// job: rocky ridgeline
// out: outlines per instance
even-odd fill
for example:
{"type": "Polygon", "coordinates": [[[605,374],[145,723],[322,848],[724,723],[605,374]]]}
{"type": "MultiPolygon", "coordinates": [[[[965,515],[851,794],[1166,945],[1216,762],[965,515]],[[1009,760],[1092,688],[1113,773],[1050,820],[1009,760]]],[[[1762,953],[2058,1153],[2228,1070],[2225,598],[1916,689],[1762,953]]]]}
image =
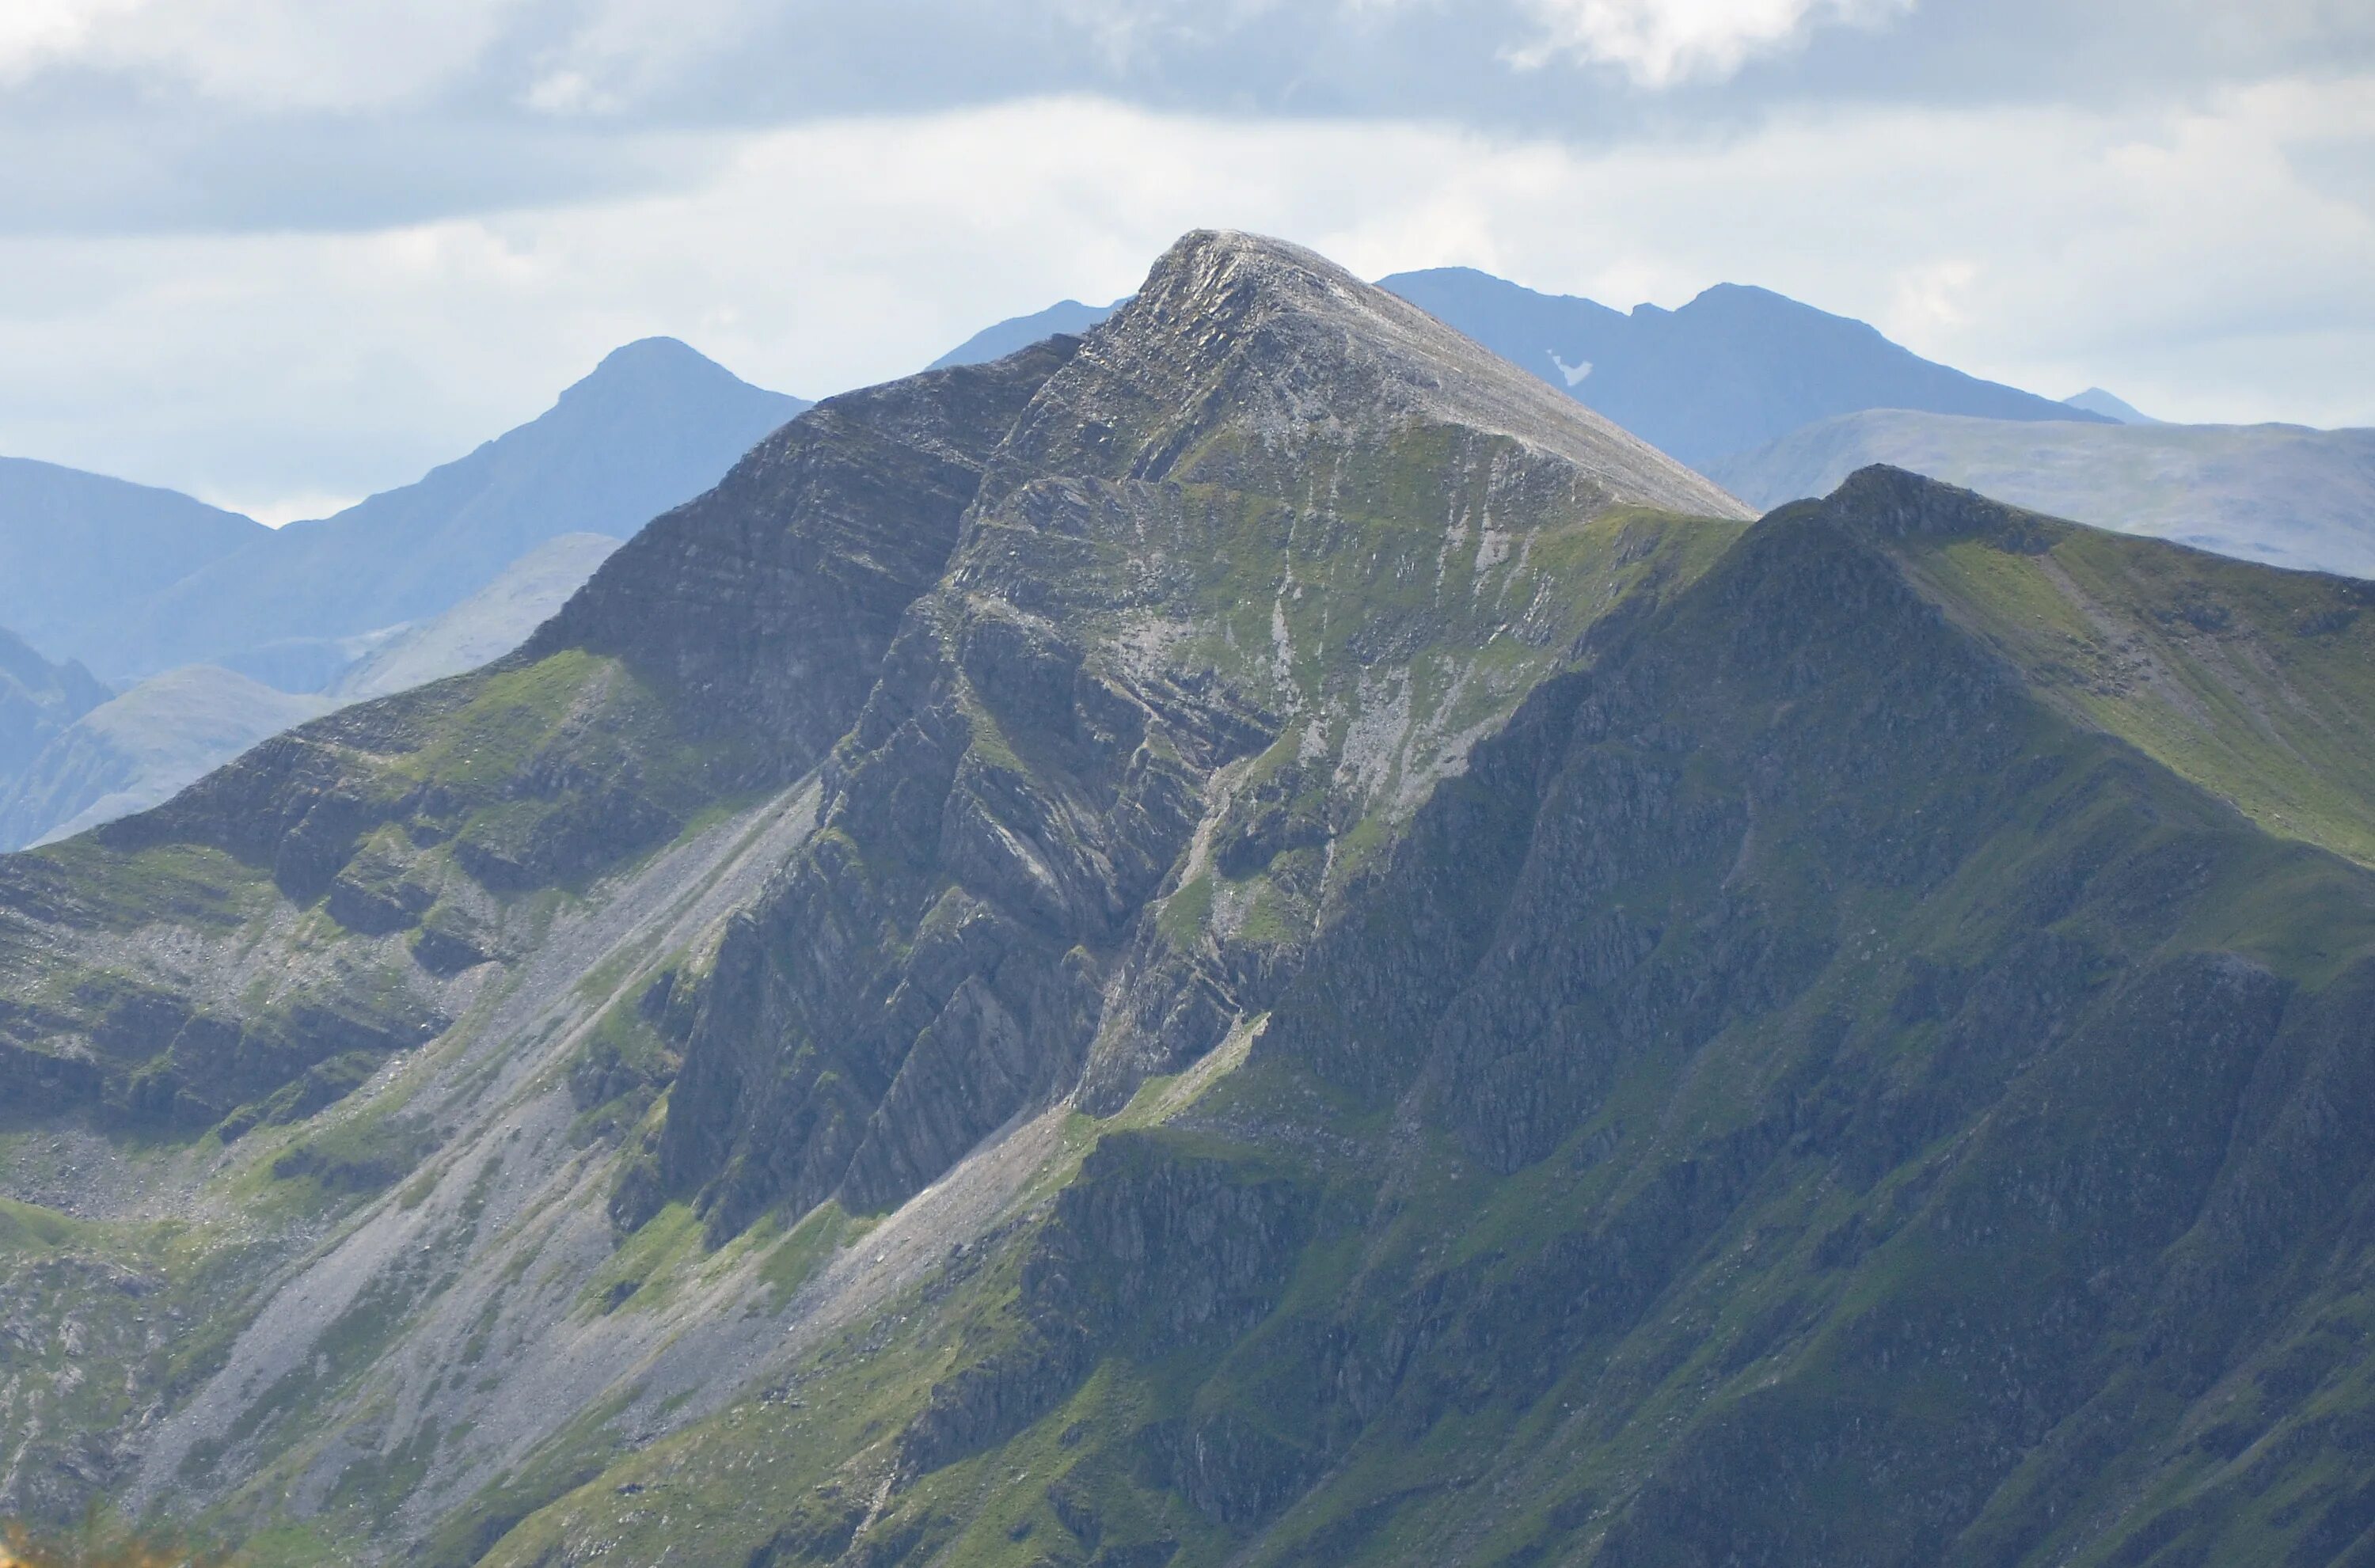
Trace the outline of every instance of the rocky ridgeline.
{"type": "MultiPolygon", "coordinates": [[[[483,1020],[550,948],[555,904],[648,859],[693,823],[816,774],[820,824],[756,901],[660,971],[659,1039],[569,1079],[666,1093],[609,1183],[611,1213],[631,1232],[673,1197],[696,1199],[714,1242],[832,1196],[857,1213],[895,1208],[1010,1119],[1076,1091],[1110,1112],[1147,1076],[1194,1061],[1284,981],[1353,859],[1337,842],[1381,844],[1597,618],[1671,589],[1731,536],[1739,508],[1719,491],[1414,311],[1304,251],[1237,234],[1197,234],[1163,258],[1135,305],[1093,335],[831,400],[760,444],[715,489],[644,529],[526,647],[483,671],[344,712],[272,740],[157,810],[0,868],[0,969],[12,978],[0,1062],[23,1105],[235,1145],[255,1130],[301,1126],[409,1050],[516,1051],[483,1020]]],[[[382,1192],[456,1137],[452,1113],[369,1114],[356,1137],[274,1147],[274,1171],[337,1196],[382,1192]]]]}
{"type": "Polygon", "coordinates": [[[0,1247],[48,1261],[0,1324],[70,1310],[88,1343],[125,1348],[195,1308],[207,1334],[99,1399],[46,1361],[0,1389],[10,1453],[52,1456],[47,1490],[0,1480],[54,1511],[100,1488],[335,1553],[443,1563],[1931,1562],[2331,1561],[2366,1532],[2370,1149],[2348,1113],[2373,1091],[2375,642],[2352,588],[2091,534],[1884,469],[1745,528],[1729,498],[1405,304],[1288,245],[1195,234],[1093,333],[822,404],[620,551],[526,650],[486,671],[308,725],[145,818],[0,867],[0,1065],[57,1137],[155,1138],[76,1219],[0,1208],[0,1247]]]}
{"type": "MultiPolygon", "coordinates": [[[[1289,847],[1322,852],[1326,830],[1258,855],[1275,801],[1229,787],[1268,762],[1317,824],[1401,815],[1352,753],[1373,689],[1432,652],[1457,670],[1482,595],[1532,585],[1518,564],[1538,531],[1584,522],[1622,503],[1723,515],[1735,508],[1718,491],[1396,300],[1307,253],[1239,236],[1199,235],[1165,256],[1137,298],[1049,375],[999,441],[940,583],[910,607],[864,710],[828,763],[822,830],[763,903],[728,935],[690,1039],[649,1194],[699,1194],[719,1240],[779,1201],[800,1212],[832,1196],[860,1212],[894,1208],[1008,1119],[1091,1078],[1093,1105],[1116,1109],[1147,1071],[1170,1071],[1209,1050],[1293,958],[1246,962],[1199,923],[1155,921],[1156,902],[1191,880],[1190,849],[1207,823],[1230,839],[1234,878],[1249,882],[1289,847]],[[1372,600],[1332,584],[1365,556],[1387,572],[1433,575],[1433,592],[1372,600]],[[1320,630],[1296,646],[1300,576],[1320,586],[1320,630]],[[1454,578],[1445,525],[1472,536],[1454,578]],[[1271,597],[1268,616],[1235,595],[1248,579],[1271,597]]],[[[1299,946],[1326,889],[1315,877],[1281,942],[1299,946]]],[[[1563,617],[1533,631],[1537,666],[1579,628],[1563,617]]],[[[1387,749],[1413,751],[1424,731],[1406,697],[1387,749]]]]}

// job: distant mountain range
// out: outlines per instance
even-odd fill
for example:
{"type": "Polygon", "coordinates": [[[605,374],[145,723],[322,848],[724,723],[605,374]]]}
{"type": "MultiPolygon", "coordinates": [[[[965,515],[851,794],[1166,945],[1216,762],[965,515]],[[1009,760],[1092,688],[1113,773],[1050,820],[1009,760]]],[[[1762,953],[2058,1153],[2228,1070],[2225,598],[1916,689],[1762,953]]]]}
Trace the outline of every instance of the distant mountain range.
{"type": "MultiPolygon", "coordinates": [[[[1685,464],[1703,468],[1819,419],[1869,408],[1899,407],[2017,420],[2116,420],[2126,416],[2052,400],[1923,360],[1861,322],[1831,314],[1764,289],[1729,284],[1713,286],[1676,311],[1642,303],[1627,314],[1582,298],[1544,294],[1471,268],[1454,267],[1395,274],[1378,283],[1685,464]]],[[[941,358],[937,366],[987,361],[1057,332],[1081,333],[1113,312],[1069,300],[1034,314],[998,323],[941,358]]],[[[2094,388],[2081,399],[2109,397],[2094,388]]]]}
{"type": "Polygon", "coordinates": [[[1128,298],[1100,308],[1068,299],[1037,312],[1003,321],[979,332],[926,368],[932,370],[991,362],[1058,334],[1081,335],[1109,317],[1128,298]]]}
{"type": "Polygon", "coordinates": [[[512,563],[491,583],[434,619],[406,631],[349,668],[332,688],[330,695],[341,701],[358,701],[388,695],[485,665],[516,647],[574,593],[624,540],[613,535],[576,532],[548,540],[512,563]]]}
{"type": "Polygon", "coordinates": [[[153,806],[259,740],[333,708],[473,668],[515,647],[645,521],[706,490],[750,445],[809,405],[744,383],[679,341],[651,337],[617,349],[543,415],[406,487],[373,497],[328,519],[273,529],[178,493],[28,460],[0,460],[0,625],[23,629],[21,638],[0,631],[0,851],[39,842],[153,806]]]}
{"type": "Polygon", "coordinates": [[[53,664],[16,635],[0,630],[0,777],[26,766],[54,736],[113,694],[77,663],[53,664]]]}
{"type": "Polygon", "coordinates": [[[2318,430],[2289,425],[2228,426],[2009,421],[1884,408],[1810,424],[1756,450],[1709,465],[1708,475],[1759,508],[1828,492],[1861,467],[1881,462],[1967,487],[2031,509],[2119,531],[2168,538],[2227,555],[2284,566],[2375,577],[2375,430],[2318,430]]]}
{"type": "MultiPolygon", "coordinates": [[[[285,692],[216,665],[189,665],[144,680],[116,696],[75,665],[47,668],[48,719],[30,725],[31,749],[7,740],[29,688],[0,674],[0,852],[51,842],[160,804],[203,775],[283,730],[346,705],[391,694],[477,668],[513,650],[557,610],[622,541],[608,535],[574,534],[547,541],[507,567],[495,581],[435,619],[389,639],[350,668],[325,694],[285,692]]],[[[0,665],[13,669],[39,657],[11,640],[0,640],[0,665]]]]}
{"type": "Polygon", "coordinates": [[[1676,311],[1643,304],[1625,314],[1580,298],[1545,295],[1469,268],[1447,268],[1389,276],[1380,285],[1409,300],[1687,464],[1702,467],[1818,419],[1871,407],[1903,407],[2008,419],[2094,418],[2067,405],[1926,361],[1860,321],[1831,314],[1766,289],[1726,283],[1708,289],[1676,311]]]}
{"type": "Polygon", "coordinates": [[[2063,401],[2068,407],[2126,425],[2154,425],[2165,422],[2144,414],[2124,400],[2099,387],[2092,387],[2063,401]]]}
{"type": "Polygon", "coordinates": [[[544,541],[567,533],[629,536],[653,516],[707,489],[754,441],[809,406],[803,400],[751,386],[674,338],[646,338],[614,351],[543,415],[408,486],[374,496],[330,518],[274,530],[176,494],[35,463],[0,465],[0,620],[52,656],[75,656],[106,678],[127,681],[194,663],[217,664],[289,691],[322,690],[384,636],[446,611],[544,541]]]}
{"type": "Polygon", "coordinates": [[[113,635],[129,606],[144,604],[209,563],[269,539],[272,530],[250,518],[213,507],[178,492],[23,458],[0,458],[0,623],[51,656],[82,659],[96,668],[112,669],[113,635]]]}
{"type": "Polygon", "coordinates": [[[1837,1568],[2364,1565],[2375,1542],[2375,586],[2063,523],[1883,466],[1760,519],[1709,480],[1407,302],[1290,243],[1210,230],[1184,237],[1096,333],[845,395],[765,438],[709,491],[646,525],[513,655],[276,737],[157,808],[0,864],[0,1516],[200,1531],[241,1563],[489,1568],[1837,1568]]]}
{"type": "Polygon", "coordinates": [[[195,666],[160,675],[96,706],[59,731],[14,776],[0,782],[0,850],[11,850],[61,837],[159,805],[190,783],[266,737],[327,711],[331,703],[322,697],[283,692],[215,666],[195,666]]]}

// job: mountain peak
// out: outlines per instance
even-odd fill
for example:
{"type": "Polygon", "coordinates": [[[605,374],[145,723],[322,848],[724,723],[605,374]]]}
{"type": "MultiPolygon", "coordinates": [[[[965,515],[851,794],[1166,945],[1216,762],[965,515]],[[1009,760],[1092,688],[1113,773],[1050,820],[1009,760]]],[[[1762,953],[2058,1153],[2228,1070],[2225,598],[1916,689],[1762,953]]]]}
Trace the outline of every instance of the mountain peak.
{"type": "MultiPolygon", "coordinates": [[[[1575,465],[1624,500],[1706,515],[1745,516],[1744,508],[1717,487],[1400,296],[1297,244],[1245,231],[1199,229],[1182,237],[1157,261],[1138,294],[1116,313],[1061,383],[1107,370],[1121,372],[1135,395],[1178,411],[1205,407],[1227,387],[1236,413],[1269,445],[1309,430],[1390,432],[1416,425],[1457,426],[1514,439],[1575,465]]],[[[1187,439],[1184,429],[1159,445],[1187,439]]]]}
{"type": "Polygon", "coordinates": [[[1141,293],[1152,294],[1183,281],[1218,281],[1239,276],[1257,276],[1275,279],[1297,277],[1329,280],[1356,289],[1365,285],[1345,268],[1313,251],[1283,240],[1243,230],[1201,228],[1184,234],[1154,263],[1141,293]]]}
{"type": "Polygon", "coordinates": [[[2072,408],[2127,425],[2156,425],[2165,422],[2145,414],[2121,398],[2098,386],[2091,386],[2085,391],[2063,400],[2072,408]]]}
{"type": "Polygon", "coordinates": [[[591,371],[563,391],[561,401],[613,391],[632,392],[656,387],[747,386],[738,376],[679,338],[658,335],[632,341],[608,352],[591,371]]]}
{"type": "Polygon", "coordinates": [[[724,368],[679,338],[662,335],[644,337],[627,343],[607,353],[591,374],[615,373],[669,366],[700,366],[720,370],[724,368]]]}

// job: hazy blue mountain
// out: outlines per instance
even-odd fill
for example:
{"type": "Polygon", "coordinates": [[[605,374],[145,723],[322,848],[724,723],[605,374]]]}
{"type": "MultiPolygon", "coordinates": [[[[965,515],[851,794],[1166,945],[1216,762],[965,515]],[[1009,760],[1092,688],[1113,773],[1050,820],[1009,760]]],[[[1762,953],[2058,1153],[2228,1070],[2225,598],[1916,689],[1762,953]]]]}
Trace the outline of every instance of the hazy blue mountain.
{"type": "Polygon", "coordinates": [[[5,779],[25,766],[51,737],[88,712],[109,700],[112,693],[77,663],[52,664],[15,634],[0,630],[0,779],[5,779]]]}
{"type": "Polygon", "coordinates": [[[2154,425],[2165,422],[2145,414],[2124,400],[2100,387],[2092,387],[2063,401],[2068,407],[2129,425],[2154,425]]]}
{"type": "Polygon", "coordinates": [[[108,661],[115,613],[124,603],[154,594],[210,562],[269,536],[271,531],[249,518],[215,508],[178,492],[27,459],[0,457],[0,621],[53,656],[76,658],[103,667],[108,661]]]}
{"type": "Polygon", "coordinates": [[[1441,268],[1387,277],[1381,286],[1417,304],[1509,360],[1557,385],[1637,435],[1696,467],[1761,444],[1814,420],[1869,408],[1901,407],[2006,419],[2070,419],[2072,407],[1925,360],[1860,321],[1831,314],[1763,289],[1730,284],[1715,285],[1675,312],[1643,303],[1626,314],[1581,298],[1546,295],[1470,268],[1441,268]]]}
{"type": "Polygon", "coordinates": [[[2007,421],[1895,410],[1873,410],[1817,422],[1756,450],[1709,465],[1708,475],[1760,509],[1829,492],[1850,473],[1880,462],[1969,488],[2025,507],[2126,533],[2153,536],[2270,564],[2375,578],[2375,430],[2318,430],[2289,425],[2214,426],[2007,421]]]}
{"type": "Polygon", "coordinates": [[[329,694],[342,701],[358,701],[388,695],[485,665],[517,647],[563,604],[624,541],[618,536],[596,534],[569,534],[548,541],[511,564],[493,582],[435,619],[405,631],[360,661],[340,677],[329,694]]]}
{"type": "Polygon", "coordinates": [[[203,1529],[254,1563],[407,1563],[418,1568],[1528,1568],[2362,1565],[2375,1513],[2375,1145],[2357,1113],[2375,1092],[2375,587],[2058,522],[1886,466],[1752,522],[1733,496],[1419,310],[1291,244],[1199,231],[1094,335],[847,394],[762,441],[715,489],[644,527],[514,655],[278,736],[155,809],[0,866],[0,1514],[203,1529]]]}
{"type": "Polygon", "coordinates": [[[1080,334],[1105,320],[1128,299],[1100,308],[1068,299],[1037,312],[999,322],[973,336],[927,367],[931,370],[990,362],[1057,334],[1080,334]]]}
{"type": "Polygon", "coordinates": [[[649,337],[615,350],[545,414],[404,488],[376,495],[326,520],[292,524],[208,562],[104,622],[103,674],[134,678],[193,663],[216,663],[287,690],[318,690],[369,648],[353,640],[434,617],[490,583],[513,561],[550,538],[572,532],[630,536],[650,519],[710,488],[753,442],[808,407],[805,401],[750,385],[679,340],[649,337]]]}
{"type": "Polygon", "coordinates": [[[0,851],[58,839],[160,804],[196,779],[266,737],[328,710],[327,699],[280,691],[219,666],[198,666],[165,673],[99,704],[53,735],[29,764],[0,780],[0,851]]]}
{"type": "Polygon", "coordinates": [[[18,668],[33,658],[31,678],[56,694],[29,732],[32,749],[8,743],[12,719],[27,708],[14,681],[0,690],[0,851],[52,842],[155,806],[272,735],[344,705],[391,694],[479,667],[512,651],[555,612],[623,541],[612,536],[573,533],[548,541],[507,567],[492,583],[438,617],[383,641],[345,673],[325,695],[289,692],[218,666],[198,665],[168,671],[115,696],[77,666],[50,669],[19,644],[15,658],[0,644],[0,668],[18,668]]]}

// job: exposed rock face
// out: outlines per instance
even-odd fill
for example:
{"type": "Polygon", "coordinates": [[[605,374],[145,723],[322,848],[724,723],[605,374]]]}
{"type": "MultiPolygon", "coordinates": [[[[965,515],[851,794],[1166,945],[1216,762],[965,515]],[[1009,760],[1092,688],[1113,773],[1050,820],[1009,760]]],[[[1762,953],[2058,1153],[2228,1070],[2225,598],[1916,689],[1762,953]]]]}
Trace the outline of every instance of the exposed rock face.
{"type": "MultiPolygon", "coordinates": [[[[1199,1160],[1155,1142],[1124,1136],[1105,1143],[1058,1200],[1055,1212],[1022,1265],[1020,1307],[1025,1331],[1017,1341],[934,1386],[926,1408],[900,1436],[900,1466],[912,1478],[1014,1436],[1056,1407],[1098,1357],[1124,1344],[1135,1355],[1160,1356],[1199,1342],[1212,1348],[1252,1328],[1276,1306],[1295,1253],[1314,1229],[1311,1195],[1289,1180],[1263,1179],[1234,1163],[1199,1160]]],[[[1274,1510],[1282,1479],[1258,1432],[1237,1432],[1224,1423],[1212,1431],[1166,1430],[1151,1440],[1163,1462],[1198,1485],[1208,1511],[1247,1525],[1274,1510]]]]}
{"type": "MultiPolygon", "coordinates": [[[[1178,874],[1223,772],[1277,747],[1292,729],[1294,767],[1312,776],[1320,818],[1403,815],[1362,772],[1362,727],[1345,709],[1369,686],[1401,680],[1473,610],[1495,566],[1516,583],[1536,536],[1627,503],[1725,515],[1730,498],[1405,305],[1303,251],[1242,236],[1205,234],[1176,246],[1137,297],[1051,375],[998,442],[942,583],[913,607],[860,720],[828,766],[824,832],[763,906],[728,935],[671,1104],[660,1164],[665,1190],[700,1192],[721,1238],[779,1200],[801,1209],[831,1195],[863,1211],[896,1207],[1007,1118],[1077,1083],[1096,1041],[1096,1103],[1117,1105],[1142,1077],[1202,1054],[1252,998],[1234,968],[1149,937],[1155,898],[1178,874]],[[1429,572],[1439,589],[1408,603],[1341,601],[1307,649],[1294,645],[1299,584],[1346,572],[1429,572]],[[1474,548],[1448,595],[1440,586],[1456,543],[1474,548]],[[1245,616],[1247,589],[1270,600],[1270,626],[1245,616]]],[[[1232,875],[1257,874],[1287,850],[1291,829],[1262,856],[1260,828],[1233,837],[1232,875]]]]}
{"type": "MultiPolygon", "coordinates": [[[[487,670],[342,712],[273,738],[155,811],[100,829],[106,852],[180,857],[199,847],[230,856],[214,894],[235,907],[239,880],[260,871],[281,898],[312,904],[355,936],[383,939],[370,1001],[340,1000],[262,1025],[226,997],[191,998],[192,969],[144,964],[131,984],[53,983],[77,966],[122,962],[109,912],[73,891],[54,912],[72,938],[18,925],[17,970],[49,976],[60,1006],[21,1032],[20,1045],[77,1065],[22,1064],[53,1099],[72,1087],[131,1112],[203,1125],[361,1043],[349,1029],[313,1031],[313,1020],[359,1014],[372,1041],[409,1043],[443,1028],[453,978],[500,955],[495,902],[603,871],[668,838],[701,806],[731,793],[781,787],[812,766],[857,713],[902,611],[939,573],[992,439],[964,432],[1002,428],[1068,350],[1054,346],[991,369],[951,371],[830,403],[762,443],[715,492],[656,523],[526,647],[487,670]],[[242,1044],[239,1071],[189,1032],[200,1024],[242,1044]],[[143,999],[128,1022],[119,990],[143,999]]],[[[15,865],[17,913],[38,912],[37,885],[83,886],[27,861],[15,865]]],[[[233,909],[224,910],[212,939],[247,952],[253,946],[233,909]]]]}
{"type": "MultiPolygon", "coordinates": [[[[2204,1503],[2145,1526],[2117,1478],[2182,1460],[2231,1380],[2293,1322],[2316,1321],[2331,1283],[2257,1274],[2278,1247],[2322,1248],[2363,1221],[2362,1166],[2286,1140],[2291,1180],[2318,1185],[2348,1210],[2247,1238],[2233,1216],[2270,1193],[2261,1128],[2316,1114],[2318,1073],[2367,1071],[2375,878],[2310,851],[2274,846],[2223,808],[2122,749],[2077,736],[1909,584],[1889,547],[1932,534],[2034,549],[2021,515],[1894,476],[1867,475],[1826,503],[1771,517],[1724,563],[1582,675],[1554,681],[1422,811],[1400,852],[1322,940],[1254,1050],[1442,1136],[1481,1173],[1519,1177],[1547,1210],[1580,1198],[1572,1230],[1536,1218],[1508,1248],[1400,1279],[1384,1257],[1299,1326],[1266,1326],[1271,1344],[1331,1343],[1316,1411],[1270,1411],[1264,1431],[1290,1478],[1490,1407],[1516,1424],[1556,1397],[1555,1442],[1598,1477],[1656,1408],[1679,1424],[1644,1472],[1544,1527],[1540,1547],[1599,1563],[2029,1561],[2077,1529],[2213,1541],[2249,1492],[2214,1487],[2204,1503]],[[2235,908],[2233,889],[2254,878],[2314,887],[2320,961],[2285,973],[2287,943],[2235,908]],[[1695,1357],[1706,1381],[1652,1393],[1695,1357]]],[[[1378,1235],[1439,1180],[1377,1149],[1378,1235]]],[[[1492,1461],[1513,1486],[1534,1466],[1516,1450],[1492,1461]]],[[[1294,1352],[1272,1351],[1274,1378],[1304,1376],[1294,1352]]],[[[1256,1560],[1294,1560],[1293,1540],[1272,1540],[1256,1560]]],[[[2334,1440],[2304,1429],[2300,1464],[2334,1440]]]]}
{"type": "Polygon", "coordinates": [[[1887,470],[1744,528],[1701,483],[1305,253],[1238,235],[1192,236],[1091,336],[838,400],[763,443],[715,495],[659,520],[515,660],[304,727],[144,818],[0,866],[1,1189],[0,1325],[72,1321],[109,1372],[86,1383],[60,1339],[0,1366],[0,1450],[49,1468],[0,1472],[0,1503],[66,1513],[94,1492],[373,1560],[439,1563],[1727,1563],[2330,1561],[2358,1539],[2374,1159],[2349,1110],[2375,1091],[2375,635],[2354,588],[2084,531],[1887,470]],[[129,1365],[162,1322],[201,1326],[175,1355],[129,1365]]]}
{"type": "Polygon", "coordinates": [[[997,365],[940,371],[829,400],[762,442],[712,491],[656,521],[617,554],[522,653],[526,660],[573,647],[620,656],[668,689],[701,728],[765,747],[782,776],[798,776],[848,730],[874,681],[903,613],[941,573],[990,454],[1030,396],[1070,357],[1075,340],[1054,341],[997,365]]]}
{"type": "MultiPolygon", "coordinates": [[[[659,519],[617,554],[526,648],[486,669],[342,712],[272,739],[158,809],[0,867],[0,968],[16,986],[0,1059],[25,1103],[184,1134],[205,1127],[333,1208],[486,1156],[467,1084],[565,1082],[587,1136],[616,1142],[591,1210],[633,1229],[672,1197],[697,1197],[714,1239],[832,1195],[860,1213],[898,1207],[1010,1120],[1073,1091],[1118,1107],[1146,1076],[1193,1062],[1285,980],[1355,856],[1336,841],[1379,845],[1594,621],[1673,592],[1734,536],[1739,509],[1719,492],[1399,303],[1302,251],[1241,235],[1200,234],[1166,257],[1135,308],[1097,334],[830,401],[762,442],[713,492],[659,519]],[[565,939],[576,901],[669,861],[690,823],[815,773],[816,829],[737,914],[691,933],[609,937],[661,1002],[536,1074],[574,1006],[565,939]],[[442,1077],[400,1070],[425,1042],[442,1077]],[[303,1131],[353,1114],[352,1136],[303,1131]]],[[[276,1303],[236,1354],[267,1365],[327,1324],[297,1297],[276,1303]]],[[[225,1479],[275,1449],[248,1424],[237,1450],[206,1449],[204,1474],[225,1479]]],[[[482,1440],[443,1460],[415,1515],[485,1462],[482,1440]]],[[[208,1388],[205,1411],[263,1395],[237,1381],[208,1388]]],[[[392,1302],[425,1301],[408,1271],[383,1281],[392,1302]]],[[[455,1245],[496,1245],[456,1221],[455,1245]]]]}
{"type": "MultiPolygon", "coordinates": [[[[1337,902],[1239,1072],[1157,1136],[1112,1132],[1054,1202],[1020,1268],[1018,1291],[903,1432],[895,1492],[832,1551],[780,1551],[775,1562],[856,1562],[888,1541],[986,1557],[1007,1510],[959,1503],[981,1477],[1062,1437],[1043,1514],[1083,1548],[1234,1561],[1576,1561],[1601,1564],[2115,1561],[2328,1560],[2366,1527],[2355,1493],[2311,1479],[2357,1451],[2357,1278],[2368,1257],[2369,1150],[2334,1114],[2375,1065],[2375,873],[2255,831],[2234,809],[2104,735],[2078,728],[1938,592],[1940,553],[2032,561],[2067,537],[2055,525],[1899,474],[1868,472],[1830,500],[1774,515],[1671,603],[1601,633],[1588,668],[1546,681],[1337,902]],[[2294,1499],[2273,1527],[2250,1511],[2268,1496],[2294,1499]],[[1176,1502],[1216,1531],[1190,1542],[1176,1502]]],[[[1258,812],[1235,843],[1276,831],[1258,812]]]]}

